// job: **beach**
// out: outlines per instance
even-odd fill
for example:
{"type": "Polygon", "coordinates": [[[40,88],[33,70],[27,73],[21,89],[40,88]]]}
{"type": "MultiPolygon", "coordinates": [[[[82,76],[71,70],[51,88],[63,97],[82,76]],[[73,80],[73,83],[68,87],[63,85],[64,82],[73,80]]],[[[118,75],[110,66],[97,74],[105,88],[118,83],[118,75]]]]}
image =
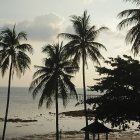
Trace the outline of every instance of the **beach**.
{"type": "MultiPolygon", "coordinates": [[[[10,101],[9,114],[8,116],[9,122],[7,123],[6,138],[19,137],[35,135],[43,135],[53,133],[55,133],[55,105],[50,106],[52,107],[47,109],[45,105],[40,108],[38,108],[39,95],[35,100],[33,100],[32,95],[28,92],[28,88],[22,88],[18,87],[20,88],[11,88],[11,96],[10,101]]],[[[63,131],[80,131],[85,125],[85,121],[84,117],[78,117],[66,116],[60,113],[59,118],[59,128],[63,131]]],[[[5,87],[0,87],[0,136],[1,136],[3,128],[3,123],[2,119],[4,118],[7,95],[4,93],[7,93],[7,88],[5,87]]],[[[78,106],[74,105],[78,102],[74,99],[70,99],[66,107],[63,107],[62,101],[63,100],[59,99],[59,113],[70,111],[79,110],[83,109],[83,104],[78,106]]],[[[82,93],[82,89],[77,89],[78,93],[82,93]]]]}
{"type": "MultiPolygon", "coordinates": [[[[38,98],[35,100],[33,100],[31,94],[28,93],[28,88],[12,88],[11,93],[11,99],[9,113],[6,135],[6,140],[54,140],[55,138],[55,109],[54,104],[50,109],[46,109],[45,107],[38,109],[38,98]]],[[[81,110],[83,109],[83,105],[74,106],[78,102],[74,99],[71,99],[66,108],[63,107],[62,104],[61,100],[59,100],[60,107],[59,112],[60,112],[59,117],[59,127],[61,131],[61,139],[64,140],[84,140],[84,132],[80,131],[82,129],[81,128],[85,127],[85,119],[81,110]]],[[[138,128],[137,130],[137,125],[133,125],[131,130],[117,132],[109,134],[109,140],[140,140],[140,131],[138,128]]],[[[0,134],[2,134],[3,124],[4,109],[4,105],[6,98],[6,88],[0,88],[0,121],[0,134]]],[[[92,116],[90,120],[89,119],[89,124],[93,122],[94,118],[92,116]]],[[[100,135],[101,140],[105,140],[105,135],[100,135]]],[[[108,127],[110,128],[112,127],[108,124],[104,124],[108,127]]],[[[92,135],[90,135],[90,136],[92,140],[92,135]]],[[[80,94],[80,89],[79,92],[80,94]]]]}
{"type": "MultiPolygon", "coordinates": [[[[121,132],[119,133],[110,133],[108,138],[110,139],[108,140],[140,140],[140,134],[136,134],[132,133],[134,134],[127,132],[121,132]]],[[[13,138],[9,138],[5,140],[55,140],[55,134],[53,133],[49,133],[51,134],[41,135],[33,135],[21,137],[13,138]]],[[[61,140],[84,140],[84,133],[80,131],[72,131],[68,132],[63,132],[63,134],[61,136],[61,140]]],[[[105,140],[105,135],[101,134],[100,136],[100,140],[105,140]]],[[[92,140],[92,135],[90,135],[90,139],[92,140]]]]}

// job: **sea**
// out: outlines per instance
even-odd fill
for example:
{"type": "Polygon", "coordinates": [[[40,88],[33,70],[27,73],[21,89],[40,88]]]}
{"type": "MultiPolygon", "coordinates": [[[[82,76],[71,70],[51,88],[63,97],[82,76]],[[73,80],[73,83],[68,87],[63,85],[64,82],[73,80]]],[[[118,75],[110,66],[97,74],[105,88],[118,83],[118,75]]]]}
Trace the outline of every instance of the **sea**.
{"type": "MultiPolygon", "coordinates": [[[[42,135],[55,132],[55,127],[56,129],[55,122],[55,104],[51,104],[53,105],[49,108],[46,108],[45,104],[40,108],[38,108],[38,104],[39,100],[41,94],[39,93],[37,97],[34,100],[31,93],[30,94],[27,87],[11,87],[10,103],[9,107],[9,111],[8,118],[11,119],[16,119],[18,118],[24,120],[38,120],[35,122],[9,122],[7,123],[6,136],[8,138],[24,136],[31,135],[42,135]]],[[[85,126],[85,118],[83,117],[73,117],[69,116],[59,115],[59,128],[63,131],[78,131],[85,126]]],[[[83,104],[81,104],[77,106],[75,106],[78,101],[76,99],[72,98],[73,99],[70,99],[66,107],[63,106],[62,101],[63,100],[59,99],[59,113],[67,111],[78,110],[79,110],[84,108],[83,104]]],[[[6,105],[7,95],[7,87],[0,87],[0,118],[4,118],[6,105]]],[[[3,127],[3,123],[4,122],[0,121],[0,136],[1,138],[3,127]]],[[[78,88],[76,89],[78,94],[83,94],[82,88],[78,88]]],[[[90,91],[87,91],[87,94],[94,94],[90,91]]]]}

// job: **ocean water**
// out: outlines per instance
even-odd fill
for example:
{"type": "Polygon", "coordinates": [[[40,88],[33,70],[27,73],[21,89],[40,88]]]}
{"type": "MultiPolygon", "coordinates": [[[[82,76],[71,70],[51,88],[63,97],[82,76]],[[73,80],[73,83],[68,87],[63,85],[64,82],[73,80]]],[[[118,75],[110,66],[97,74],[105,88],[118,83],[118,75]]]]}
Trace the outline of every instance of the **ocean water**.
{"type": "MultiPolygon", "coordinates": [[[[35,119],[38,121],[36,122],[31,122],[25,123],[21,122],[17,123],[8,122],[7,124],[6,137],[16,137],[28,135],[41,134],[46,134],[51,132],[55,132],[55,115],[52,113],[55,113],[55,104],[53,104],[51,108],[47,109],[46,109],[45,105],[38,109],[38,107],[39,95],[34,101],[31,93],[28,93],[28,88],[22,88],[16,87],[12,88],[11,89],[11,93],[10,102],[9,113],[8,118],[12,118],[29,119],[35,119]]],[[[60,115],[59,118],[59,126],[62,131],[66,131],[79,130],[85,126],[85,121],[84,117],[78,117],[74,118],[72,117],[68,117],[60,115]]],[[[7,88],[5,87],[0,87],[0,118],[3,118],[5,113],[6,102],[7,96],[7,88]]],[[[63,107],[62,102],[63,101],[59,100],[59,112],[83,109],[83,105],[76,106],[74,105],[78,102],[74,99],[70,99],[68,104],[66,108],[63,107]]],[[[3,126],[3,122],[0,122],[0,135],[1,137],[3,126]]],[[[82,94],[82,89],[77,89],[77,94],[82,94]]],[[[91,92],[87,91],[87,93],[91,94],[91,92]]]]}

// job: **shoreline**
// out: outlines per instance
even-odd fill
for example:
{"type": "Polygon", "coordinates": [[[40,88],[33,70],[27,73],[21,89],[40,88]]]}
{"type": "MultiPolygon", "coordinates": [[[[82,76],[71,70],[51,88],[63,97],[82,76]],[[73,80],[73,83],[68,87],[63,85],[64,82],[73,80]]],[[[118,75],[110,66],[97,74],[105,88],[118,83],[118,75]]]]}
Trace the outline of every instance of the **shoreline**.
{"type": "MultiPolygon", "coordinates": [[[[109,140],[140,140],[140,133],[134,133],[136,131],[133,131],[133,133],[131,132],[132,133],[123,131],[122,132],[116,133],[117,132],[113,133],[110,133],[109,136],[109,140]]],[[[55,140],[55,133],[48,133],[50,134],[37,135],[37,134],[26,136],[19,137],[13,138],[6,138],[6,140],[55,140]]],[[[84,132],[80,131],[63,131],[61,135],[61,140],[84,140],[84,132]]],[[[100,135],[100,140],[105,140],[105,135],[103,134],[100,135]]],[[[90,135],[91,140],[92,139],[92,135],[90,135]]]]}
{"type": "MultiPolygon", "coordinates": [[[[55,131],[42,133],[38,132],[41,130],[34,132],[31,134],[25,133],[23,137],[23,135],[7,137],[6,140],[55,140],[55,131]]],[[[119,130],[118,132],[116,131],[109,134],[109,140],[140,140],[140,130],[138,129],[129,129],[125,131],[119,130]]],[[[81,130],[79,129],[75,130],[71,130],[63,129],[65,131],[62,131],[62,140],[83,140],[84,138],[84,132],[78,130],[81,130]]],[[[83,115],[83,110],[76,110],[74,111],[70,111],[62,112],[58,115],[60,115],[60,120],[65,118],[65,120],[70,119],[74,120],[79,118],[78,117],[82,117],[83,115]]],[[[28,123],[29,124],[28,127],[30,126],[30,122],[33,127],[34,127],[34,124],[32,124],[33,118],[31,118],[27,120],[27,117],[26,119],[14,118],[11,122],[11,124],[16,124],[18,120],[19,121],[18,123],[28,123]]],[[[36,123],[39,122],[39,118],[41,118],[45,116],[45,114],[41,114],[37,117],[39,117],[36,122],[36,123]]],[[[99,140],[105,140],[105,136],[104,138],[102,133],[101,135],[101,139],[99,140]]],[[[52,116],[56,115],[55,114],[51,112],[47,113],[52,116]]],[[[21,128],[22,128],[22,125],[16,125],[16,127],[21,128]]],[[[26,126],[28,125],[26,124],[27,125],[24,124],[23,127],[26,126]]],[[[92,136],[91,134],[91,138],[92,140],[92,136]]],[[[80,118],[81,121],[82,118],[80,118]]],[[[43,122],[45,121],[44,119],[43,122]]],[[[80,128],[82,128],[81,126],[80,128]]],[[[68,121],[69,123],[69,120],[68,121]]]]}

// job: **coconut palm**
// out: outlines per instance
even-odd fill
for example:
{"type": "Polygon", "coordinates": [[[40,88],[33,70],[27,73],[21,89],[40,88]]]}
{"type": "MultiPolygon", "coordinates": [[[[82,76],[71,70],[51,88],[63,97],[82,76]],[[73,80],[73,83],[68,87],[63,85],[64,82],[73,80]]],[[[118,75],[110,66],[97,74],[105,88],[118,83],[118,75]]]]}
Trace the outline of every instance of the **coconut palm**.
{"type": "Polygon", "coordinates": [[[8,69],[9,71],[8,89],[7,97],[6,114],[5,112],[4,127],[3,129],[2,140],[6,139],[5,138],[6,127],[7,121],[8,111],[9,107],[10,93],[11,81],[12,77],[16,71],[17,76],[20,77],[22,73],[23,74],[24,74],[26,69],[29,68],[31,61],[28,55],[26,54],[27,52],[32,53],[33,51],[31,45],[27,44],[21,44],[20,41],[27,40],[27,34],[24,32],[20,32],[17,34],[14,25],[13,29],[7,28],[3,28],[0,34],[0,68],[2,76],[3,77],[8,69]]]}
{"type": "MultiPolygon", "coordinates": [[[[126,35],[125,41],[127,42],[125,43],[132,44],[132,46],[131,51],[135,54],[133,55],[137,55],[139,53],[140,45],[140,9],[127,9],[129,10],[125,10],[119,13],[118,16],[119,18],[123,18],[123,19],[118,25],[118,27],[120,30],[126,27],[130,26],[130,28],[126,35]]],[[[137,2],[140,2],[140,1],[137,0],[137,2]]]]}
{"type": "MultiPolygon", "coordinates": [[[[98,63],[96,64],[100,64],[99,60],[100,58],[103,59],[103,57],[100,52],[99,49],[106,49],[104,45],[100,43],[95,41],[95,40],[101,31],[107,29],[106,27],[102,27],[98,29],[93,25],[94,26],[90,26],[90,17],[91,16],[87,15],[87,11],[84,11],[84,14],[81,16],[77,16],[75,15],[71,16],[71,21],[73,25],[74,30],[74,34],[66,33],[62,33],[58,35],[69,40],[69,42],[65,45],[66,51],[68,56],[73,57],[73,61],[75,64],[75,62],[79,64],[80,62],[81,57],[82,59],[82,66],[83,80],[83,84],[84,102],[84,106],[85,114],[86,126],[88,126],[88,119],[86,101],[86,93],[85,74],[85,65],[87,65],[87,58],[90,58],[92,61],[98,63]]],[[[85,139],[89,139],[89,134],[87,133],[85,133],[85,139]]]]}
{"type": "Polygon", "coordinates": [[[46,57],[43,62],[43,66],[35,66],[35,68],[37,68],[36,72],[34,73],[33,80],[31,84],[29,89],[32,93],[33,97],[35,98],[38,93],[42,95],[41,96],[39,102],[39,107],[41,107],[45,101],[47,109],[55,100],[56,110],[56,140],[59,140],[59,129],[58,114],[59,110],[58,105],[58,97],[62,98],[63,102],[63,105],[66,106],[68,102],[68,100],[70,96],[75,96],[77,99],[77,95],[74,84],[71,81],[72,76],[70,75],[78,70],[78,67],[76,66],[72,66],[72,61],[68,59],[69,58],[65,55],[64,50],[61,42],[61,45],[57,44],[51,45],[50,44],[43,47],[42,52],[46,54],[47,55],[47,59],[46,57]]]}

